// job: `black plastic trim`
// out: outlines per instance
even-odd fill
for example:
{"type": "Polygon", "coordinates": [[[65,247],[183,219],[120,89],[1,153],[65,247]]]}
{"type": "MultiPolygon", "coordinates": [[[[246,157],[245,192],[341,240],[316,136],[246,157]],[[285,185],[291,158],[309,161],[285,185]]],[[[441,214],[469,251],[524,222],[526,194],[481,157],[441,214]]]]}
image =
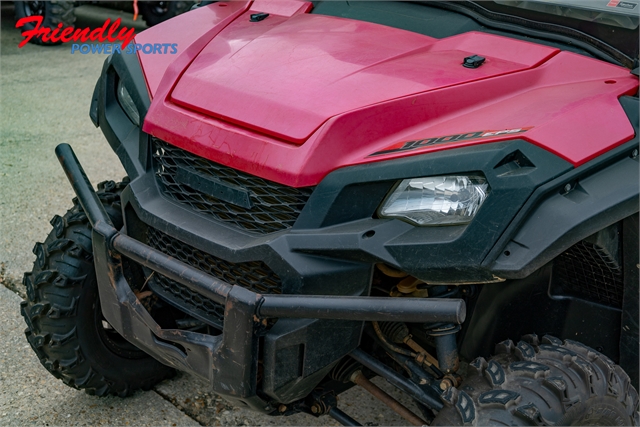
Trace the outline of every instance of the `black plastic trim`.
{"type": "Polygon", "coordinates": [[[318,185],[290,233],[285,236],[291,251],[362,262],[385,262],[428,282],[479,282],[496,280],[491,272],[481,266],[482,260],[535,189],[549,180],[562,175],[572,169],[571,164],[548,152],[521,139],[506,142],[479,145],[345,168],[332,172],[318,185]],[[475,218],[466,226],[415,227],[398,220],[375,219],[375,211],[384,198],[383,189],[390,191],[394,184],[402,179],[426,176],[479,174],[486,176],[491,192],[475,218]],[[362,219],[357,220],[352,216],[344,216],[352,222],[341,222],[338,213],[343,211],[344,194],[349,194],[351,203],[362,219]],[[526,157],[532,166],[520,167],[514,162],[503,160],[514,158],[514,153],[526,157]],[[358,194],[349,190],[366,184],[375,189],[373,193],[358,194]],[[322,227],[328,223],[335,224],[340,221],[336,226],[322,227]]]}
{"type": "Polygon", "coordinates": [[[632,68],[635,63],[632,58],[610,45],[588,34],[572,28],[554,24],[539,22],[516,16],[504,14],[488,10],[476,2],[467,1],[461,2],[440,1],[438,2],[429,2],[430,5],[457,12],[468,16],[486,26],[539,38],[562,42],[571,45],[575,45],[588,52],[598,58],[614,64],[632,68]]]}
{"type": "Polygon", "coordinates": [[[123,110],[117,99],[117,84],[120,79],[134,101],[140,115],[140,123],[143,123],[151,102],[144,77],[137,54],[112,54],[105,61],[101,75],[95,88],[90,111],[90,116],[95,124],[100,126],[105,137],[114,151],[118,156],[131,180],[144,173],[148,163],[147,153],[148,135],[142,132],[140,128],[133,123],[123,110]]]}
{"type": "Polygon", "coordinates": [[[624,220],[622,225],[623,247],[623,272],[624,282],[623,309],[621,314],[620,359],[620,366],[629,374],[633,386],[638,390],[640,383],[640,368],[638,364],[638,355],[640,347],[639,323],[640,303],[639,285],[640,281],[638,265],[640,262],[638,242],[639,232],[639,217],[637,214],[624,220]]]}
{"type": "Polygon", "coordinates": [[[637,133],[632,140],[543,185],[534,192],[482,263],[497,275],[504,278],[524,278],[550,261],[565,249],[594,233],[637,212],[639,196],[638,145],[638,97],[622,97],[620,101],[637,133]]]}
{"type": "Polygon", "coordinates": [[[501,254],[491,266],[496,275],[506,278],[523,278],[552,260],[567,248],[594,233],[635,213],[638,212],[638,182],[640,178],[637,160],[627,158],[590,176],[567,177],[548,186],[551,192],[556,192],[530,211],[526,221],[504,247],[501,254]],[[562,192],[563,185],[569,185],[573,188],[568,193],[562,192]]]}

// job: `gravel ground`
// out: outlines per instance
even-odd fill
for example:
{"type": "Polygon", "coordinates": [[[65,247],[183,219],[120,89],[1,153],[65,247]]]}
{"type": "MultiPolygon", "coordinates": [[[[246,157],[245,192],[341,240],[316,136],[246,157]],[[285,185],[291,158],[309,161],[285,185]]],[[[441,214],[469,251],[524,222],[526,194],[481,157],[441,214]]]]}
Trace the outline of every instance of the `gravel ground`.
{"type": "MultiPolygon", "coordinates": [[[[88,117],[89,102],[104,59],[103,55],[71,55],[69,45],[45,47],[29,44],[18,50],[17,45],[22,38],[13,23],[13,5],[4,1],[1,5],[0,65],[0,282],[16,293],[0,288],[0,341],[0,425],[314,425],[338,425],[329,417],[317,418],[302,414],[284,418],[263,416],[231,406],[208,391],[208,385],[190,375],[182,374],[157,386],[155,391],[138,393],[129,399],[92,397],[67,387],[46,372],[30,349],[22,333],[24,326],[19,313],[19,295],[24,295],[21,277],[23,272],[31,269],[34,257],[31,251],[36,241],[43,241],[50,230],[49,220],[56,214],[63,214],[71,205],[72,191],[53,153],[54,147],[61,142],[71,143],[92,183],[124,177],[124,171],[98,129],[94,128],[88,117]]],[[[361,389],[354,388],[340,396],[340,408],[361,422],[370,425],[408,425],[405,421],[361,389]]],[[[123,17],[123,25],[132,26],[131,15],[90,6],[81,6],[76,26],[100,25],[108,15],[118,14],[123,17]]],[[[415,411],[411,401],[403,396],[398,396],[385,381],[378,378],[375,382],[415,411]]]]}

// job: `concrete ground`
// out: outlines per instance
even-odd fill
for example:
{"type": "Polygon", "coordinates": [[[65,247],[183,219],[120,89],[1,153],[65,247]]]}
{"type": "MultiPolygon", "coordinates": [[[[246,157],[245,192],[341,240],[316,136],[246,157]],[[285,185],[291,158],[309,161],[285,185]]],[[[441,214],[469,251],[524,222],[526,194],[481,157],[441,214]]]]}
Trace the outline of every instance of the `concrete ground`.
{"type": "Polygon", "coordinates": [[[18,309],[21,298],[6,288],[0,286],[0,338],[2,345],[0,352],[0,424],[5,426],[36,425],[137,425],[144,426],[165,425],[196,426],[200,424],[178,409],[171,403],[155,392],[138,393],[127,400],[115,397],[99,398],[69,388],[46,372],[24,338],[25,325],[18,309]]]}
{"type": "MultiPolygon", "coordinates": [[[[19,303],[25,291],[21,283],[22,273],[31,269],[34,257],[31,251],[36,241],[43,241],[50,230],[49,220],[56,214],[62,215],[71,204],[72,191],[53,153],[54,146],[62,142],[71,144],[93,184],[109,179],[117,180],[124,176],[124,171],[99,130],[89,121],[88,112],[91,95],[105,57],[101,55],[70,55],[70,45],[44,47],[29,44],[18,50],[22,37],[14,26],[12,2],[1,2],[0,49],[0,280],[10,291],[0,286],[0,402],[0,425],[303,425],[338,425],[329,417],[316,418],[302,414],[286,418],[273,418],[234,408],[208,391],[206,384],[188,375],[178,375],[175,379],[161,383],[153,391],[136,393],[132,398],[97,398],[67,387],[46,372],[29,347],[23,334],[24,324],[19,312],[19,303]]],[[[340,407],[362,423],[370,425],[408,425],[405,421],[362,390],[355,388],[340,396],[340,407]]],[[[83,6],[78,9],[77,27],[100,25],[107,16],[123,16],[123,25],[132,26],[131,14],[90,6],[83,6]]],[[[377,383],[408,405],[413,405],[405,396],[397,396],[384,381],[377,379],[377,383]]],[[[136,28],[145,27],[138,20],[136,28]]]]}

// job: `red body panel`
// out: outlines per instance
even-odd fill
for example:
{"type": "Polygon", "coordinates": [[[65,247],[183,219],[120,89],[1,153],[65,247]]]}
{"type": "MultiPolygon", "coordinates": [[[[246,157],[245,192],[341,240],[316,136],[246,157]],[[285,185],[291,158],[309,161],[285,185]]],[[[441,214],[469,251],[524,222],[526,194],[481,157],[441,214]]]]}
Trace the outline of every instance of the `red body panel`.
{"type": "Polygon", "coordinates": [[[336,115],[388,100],[530,68],[556,53],[556,49],[480,33],[468,33],[440,41],[410,32],[368,23],[338,18],[304,14],[289,18],[274,16],[258,24],[251,22],[244,16],[221,32],[202,52],[185,72],[171,95],[171,100],[178,105],[301,145],[322,124],[336,115]],[[488,59],[478,70],[460,66],[464,58],[474,54],[479,48],[488,59]]]}
{"type": "Polygon", "coordinates": [[[297,187],[317,184],[326,174],[340,167],[473,144],[486,143],[512,138],[523,138],[554,153],[577,166],[633,137],[633,130],[616,98],[637,91],[638,81],[626,69],[586,57],[512,39],[480,33],[469,33],[440,40],[375,24],[316,15],[304,15],[309,3],[292,1],[255,1],[246,13],[247,3],[214,4],[183,15],[137,35],[136,43],[175,43],[177,33],[180,55],[140,55],[141,63],[154,99],[143,126],[144,131],[201,156],[273,181],[297,187]],[[457,142],[442,143],[370,157],[374,153],[392,149],[414,140],[479,131],[526,128],[526,132],[457,142]],[[478,69],[468,69],[461,66],[464,57],[475,53],[488,60],[478,69]],[[273,14],[259,23],[249,23],[249,15],[259,11],[273,14]]]}

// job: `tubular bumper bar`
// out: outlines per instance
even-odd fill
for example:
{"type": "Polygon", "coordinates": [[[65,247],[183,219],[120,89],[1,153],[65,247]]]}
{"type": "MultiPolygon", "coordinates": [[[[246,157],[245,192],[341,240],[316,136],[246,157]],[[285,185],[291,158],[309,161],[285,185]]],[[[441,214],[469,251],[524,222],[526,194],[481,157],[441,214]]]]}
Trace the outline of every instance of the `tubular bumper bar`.
{"type": "MultiPolygon", "coordinates": [[[[450,322],[461,324],[465,319],[465,305],[463,299],[406,299],[386,297],[282,295],[264,295],[256,294],[258,302],[255,315],[259,318],[305,318],[374,321],[435,322],[450,322]]],[[[119,232],[115,229],[70,146],[66,144],[59,144],[56,149],[57,156],[93,228],[108,239],[110,248],[133,260],[182,284],[203,296],[221,304],[225,303],[232,286],[119,232]]]]}
{"type": "Polygon", "coordinates": [[[93,228],[94,259],[104,316],[119,333],[163,362],[182,370],[187,370],[211,381],[215,375],[214,390],[228,398],[236,398],[258,410],[267,411],[262,402],[255,401],[255,372],[250,366],[257,356],[257,343],[253,329],[262,318],[302,318],[369,321],[442,322],[460,324],[465,320],[465,302],[459,299],[441,299],[395,298],[355,296],[261,295],[217,279],[140,242],[116,230],[69,144],[61,144],[56,147],[56,154],[93,228]],[[201,295],[225,306],[225,325],[222,336],[212,336],[185,331],[161,329],[136,298],[123,275],[120,254],[178,282],[201,295]],[[223,388],[215,387],[220,382],[223,388]]]}

